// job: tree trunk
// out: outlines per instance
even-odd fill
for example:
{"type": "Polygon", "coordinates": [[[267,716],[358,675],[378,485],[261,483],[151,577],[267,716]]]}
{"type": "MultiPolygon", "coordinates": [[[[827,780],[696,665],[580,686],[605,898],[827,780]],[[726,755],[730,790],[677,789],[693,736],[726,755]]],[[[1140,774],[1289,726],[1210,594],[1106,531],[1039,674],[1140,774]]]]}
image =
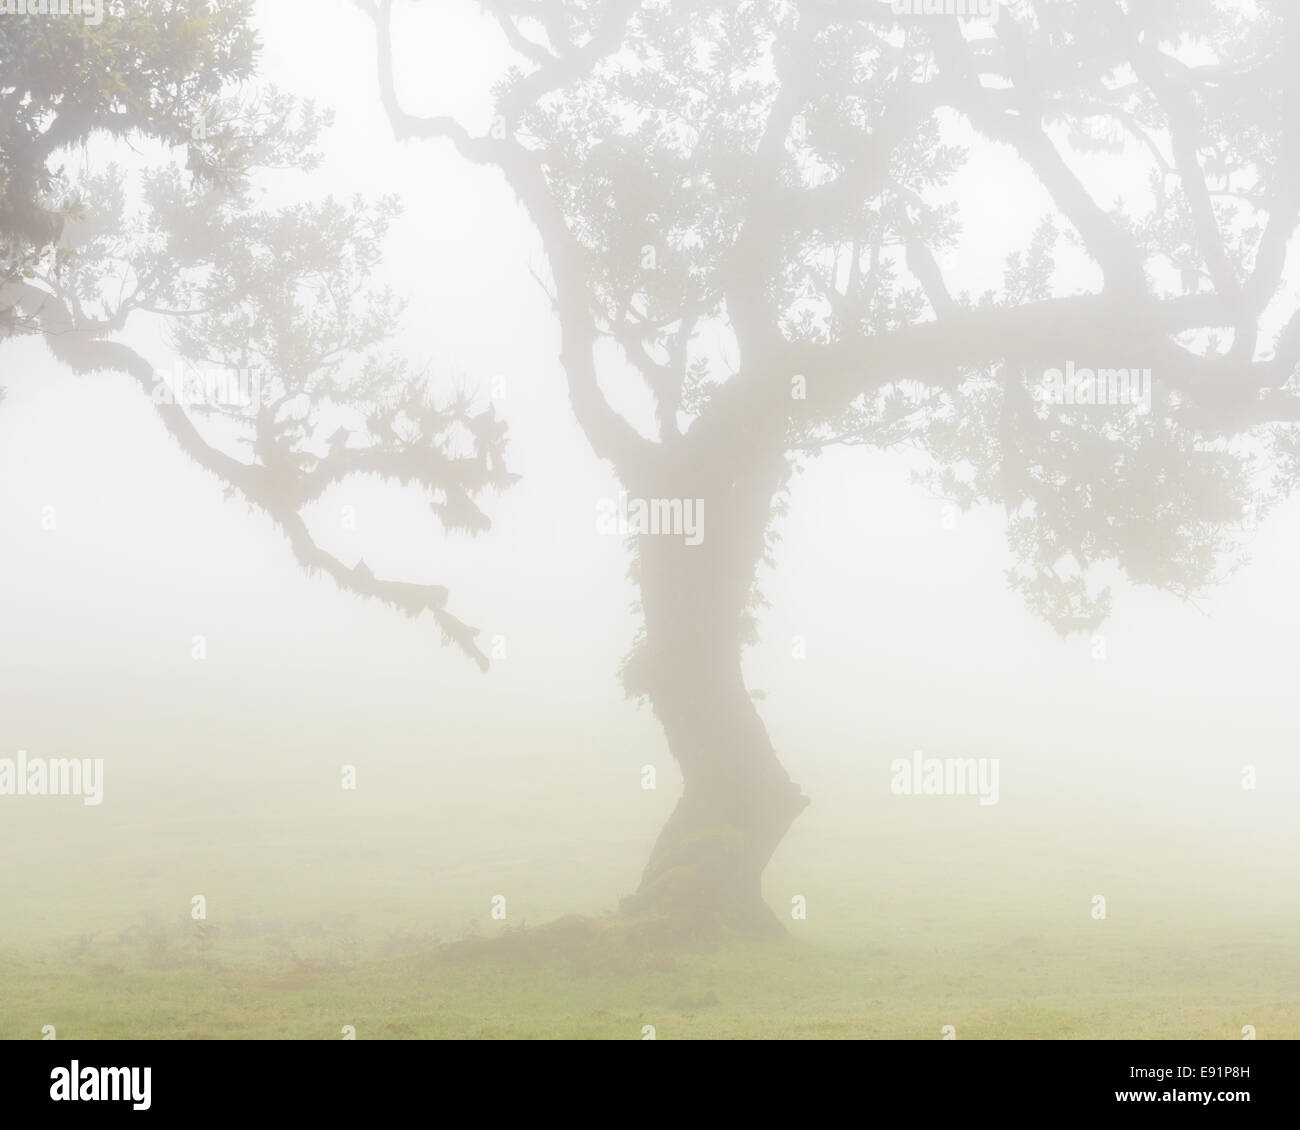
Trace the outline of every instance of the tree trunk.
{"type": "Polygon", "coordinates": [[[738,668],[731,673],[717,671],[714,679],[657,690],[651,697],[672,751],[684,770],[684,793],[656,842],[637,891],[624,907],[636,913],[662,914],[679,922],[687,933],[711,932],[716,928],[755,931],[781,930],[780,923],[762,898],[761,881],[764,869],[792,823],[808,802],[778,761],[765,730],[739,678],[738,668]]]}
{"type": "Polygon", "coordinates": [[[780,763],[741,675],[741,652],[747,633],[747,609],[774,497],[788,470],[779,452],[761,461],[751,456],[746,470],[718,461],[716,446],[708,462],[677,458],[671,482],[659,483],[660,497],[703,500],[703,539],[697,546],[662,534],[639,537],[637,567],[646,635],[624,673],[628,691],[648,696],[684,777],[684,793],[655,845],[636,893],[624,902],[624,911],[658,917],[690,935],[720,930],[781,931],[779,921],[761,897],[761,876],[781,839],[808,802],[780,763]]]}

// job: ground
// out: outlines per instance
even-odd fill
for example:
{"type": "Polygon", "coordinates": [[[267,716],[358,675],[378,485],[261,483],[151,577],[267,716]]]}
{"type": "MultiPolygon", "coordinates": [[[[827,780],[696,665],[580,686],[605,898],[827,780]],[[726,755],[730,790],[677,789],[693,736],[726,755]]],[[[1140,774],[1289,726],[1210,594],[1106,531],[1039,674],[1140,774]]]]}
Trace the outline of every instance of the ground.
{"type": "Polygon", "coordinates": [[[878,806],[869,819],[849,819],[833,805],[774,861],[765,892],[789,928],[783,942],[732,942],[683,953],[584,942],[632,882],[646,841],[641,827],[588,846],[572,812],[553,825],[506,810],[499,827],[517,826],[514,842],[489,829],[476,842],[470,829],[486,820],[464,801],[430,812],[409,778],[364,814],[339,815],[331,791],[288,793],[263,772],[255,789],[230,770],[186,777],[118,774],[116,804],[82,812],[67,798],[7,799],[0,828],[0,1039],[38,1039],[48,1024],[63,1038],[340,1038],[349,1024],[360,1038],[642,1038],[648,1025],[659,1039],[731,1037],[939,1039],[948,1024],[960,1039],[1239,1038],[1248,1024],[1263,1038],[1300,1038],[1300,910],[1281,876],[1224,856],[1241,831],[1186,828],[1186,837],[1149,831],[1144,842],[1087,842],[1057,830],[1032,842],[1026,824],[945,798],[938,807],[878,806]],[[537,926],[579,914],[540,957],[537,926]],[[509,891],[505,923],[490,918],[491,895],[509,891]],[[1107,894],[1107,918],[1092,917],[1094,887],[1107,894]],[[207,897],[207,920],[191,919],[191,897],[207,897]],[[789,917],[794,893],[806,898],[807,919],[789,917]],[[463,944],[503,936],[507,944],[463,944]]]}

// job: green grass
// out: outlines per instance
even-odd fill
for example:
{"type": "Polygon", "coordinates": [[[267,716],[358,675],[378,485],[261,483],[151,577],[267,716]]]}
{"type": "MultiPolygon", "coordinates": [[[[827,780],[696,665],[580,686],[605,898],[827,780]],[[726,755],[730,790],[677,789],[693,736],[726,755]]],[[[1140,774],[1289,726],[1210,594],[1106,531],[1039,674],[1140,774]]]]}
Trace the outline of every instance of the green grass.
{"type": "Polygon", "coordinates": [[[7,952],[0,967],[6,984],[0,1038],[37,1038],[44,1024],[55,1023],[60,1038],[340,1038],[343,1024],[355,1025],[359,1038],[641,1038],[643,1025],[654,1025],[658,1038],[939,1038],[943,1024],[955,1025],[959,1038],[1239,1038],[1242,1023],[1254,1024],[1262,1037],[1295,1038],[1300,1032],[1295,995],[1283,1002],[1270,987],[1294,977],[1294,951],[1280,943],[1173,947],[1120,935],[1095,948],[1034,941],[1011,947],[975,942],[926,949],[910,943],[854,949],[795,939],[678,957],[662,967],[622,971],[584,970],[561,961],[535,967],[485,958],[448,960],[430,952],[383,957],[284,959],[255,942],[217,943],[205,954],[185,944],[163,961],[133,942],[106,942],[78,958],[62,952],[7,952]]]}
{"type": "Polygon", "coordinates": [[[1300,920],[1282,864],[1269,871],[1249,842],[1234,849],[1253,866],[1227,853],[1238,830],[1110,833],[1103,851],[971,808],[881,808],[868,820],[839,820],[833,811],[792,837],[767,876],[767,899],[786,917],[791,891],[807,897],[808,921],[789,921],[788,939],[608,962],[561,958],[540,963],[486,956],[450,958],[438,944],[607,909],[632,882],[647,840],[641,828],[583,847],[573,811],[521,828],[512,842],[497,827],[475,836],[473,806],[448,806],[430,820],[427,795],[407,782],[342,819],[331,794],[298,793],[291,804],[272,786],[245,797],[236,775],[204,777],[201,791],[161,800],[144,775],[113,807],[92,814],[58,800],[45,809],[10,807],[0,837],[6,863],[0,890],[0,1039],[39,1039],[46,1024],[62,1038],[204,1038],[339,1039],[346,1024],[361,1038],[641,1038],[645,1024],[660,1038],[937,1038],[951,1024],[961,1039],[1238,1038],[1252,1024],[1261,1038],[1300,1038],[1300,920]],[[498,889],[512,892],[509,925],[489,920],[487,899],[498,889]],[[195,892],[209,899],[203,934],[187,913],[195,892]],[[1088,900],[1096,889],[1108,894],[1107,920],[1091,919],[1088,900]]]}

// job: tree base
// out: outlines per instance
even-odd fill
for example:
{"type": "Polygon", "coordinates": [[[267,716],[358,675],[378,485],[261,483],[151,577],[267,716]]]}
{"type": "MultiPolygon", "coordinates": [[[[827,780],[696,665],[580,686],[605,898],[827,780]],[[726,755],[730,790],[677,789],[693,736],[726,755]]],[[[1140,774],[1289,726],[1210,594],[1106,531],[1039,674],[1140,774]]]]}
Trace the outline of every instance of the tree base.
{"type": "Polygon", "coordinates": [[[634,898],[625,899],[616,913],[597,917],[567,916],[539,926],[510,929],[496,936],[465,939],[439,946],[438,957],[452,961],[480,960],[510,965],[530,966],[554,963],[566,965],[581,976],[602,972],[630,976],[649,971],[666,973],[677,968],[678,960],[692,953],[710,952],[730,943],[759,939],[778,940],[787,937],[783,928],[767,906],[765,922],[756,930],[751,924],[739,929],[727,925],[722,919],[703,920],[675,914],[641,912],[634,909],[634,898]]]}

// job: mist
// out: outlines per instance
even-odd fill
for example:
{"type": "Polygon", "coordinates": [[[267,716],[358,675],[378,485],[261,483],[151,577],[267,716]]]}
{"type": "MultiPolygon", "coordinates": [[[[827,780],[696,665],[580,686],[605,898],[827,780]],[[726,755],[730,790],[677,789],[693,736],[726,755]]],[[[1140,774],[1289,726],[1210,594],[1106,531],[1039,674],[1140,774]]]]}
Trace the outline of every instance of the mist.
{"type": "MultiPolygon", "coordinates": [[[[92,130],[56,158],[84,205],[49,247],[81,243],[85,276],[50,266],[7,283],[19,324],[0,328],[1,754],[0,807],[0,1037],[337,1038],[346,1025],[371,1038],[712,1037],[1033,1038],[1297,1036],[1295,667],[1300,521],[1293,485],[1296,276],[1286,114],[1270,96],[1238,109],[1264,137],[1255,153],[1194,68],[1222,66],[1290,91],[1297,17],[1284,5],[1155,5],[1147,42],[1188,69],[1186,105],[1109,41],[1069,40],[1075,5],[1004,4],[996,21],[795,4],[625,5],[402,5],[278,4],[250,8],[256,71],[229,79],[253,133],[287,108],[246,109],[270,87],[332,114],[310,143],[320,163],[251,157],[241,186],[189,186],[184,125],[126,138],[92,130]],[[1150,144],[1173,165],[1218,141],[1250,210],[1229,215],[1225,187],[1212,248],[1187,168],[1152,193],[1149,145],[1070,107],[1067,88],[1015,52],[1077,62],[1079,99],[1123,119],[1117,76],[1136,76],[1150,144]],[[141,381],[193,365],[259,370],[269,414],[157,404],[141,381]],[[1143,403],[1052,403],[1050,371],[1150,370],[1143,403]],[[235,242],[247,215],[387,197],[401,207],[384,223],[329,217],[235,242]],[[22,758],[90,763],[87,788],[18,795],[22,758]],[[383,406],[426,384],[444,432],[387,423],[383,406]],[[188,279],[129,312],[119,305],[158,255],[188,279]],[[961,54],[986,39],[1007,50],[1006,77],[978,79],[961,54]],[[1046,124],[1019,138],[996,98],[1014,89],[1046,124]],[[173,168],[184,204],[149,212],[148,175],[173,168]],[[627,523],[636,501],[663,500],[664,530],[627,523]],[[582,68],[527,85],[544,52],[582,68]],[[819,188],[840,176],[859,193],[841,212],[819,188]],[[95,360],[100,345],[129,350],[140,372],[95,360]],[[676,90],[653,129],[636,107],[676,90]],[[856,160],[882,153],[884,168],[859,186],[856,160]],[[175,421],[183,414],[207,446],[206,466],[175,421]],[[265,288],[221,295],[222,271],[265,288]],[[291,476],[244,479],[221,460],[291,476]],[[734,104],[707,84],[733,73],[734,104]],[[331,270],[362,287],[340,298],[331,270]]],[[[0,15],[10,64],[28,35],[0,15]]],[[[26,246],[6,218],[7,264],[26,246]]]]}

